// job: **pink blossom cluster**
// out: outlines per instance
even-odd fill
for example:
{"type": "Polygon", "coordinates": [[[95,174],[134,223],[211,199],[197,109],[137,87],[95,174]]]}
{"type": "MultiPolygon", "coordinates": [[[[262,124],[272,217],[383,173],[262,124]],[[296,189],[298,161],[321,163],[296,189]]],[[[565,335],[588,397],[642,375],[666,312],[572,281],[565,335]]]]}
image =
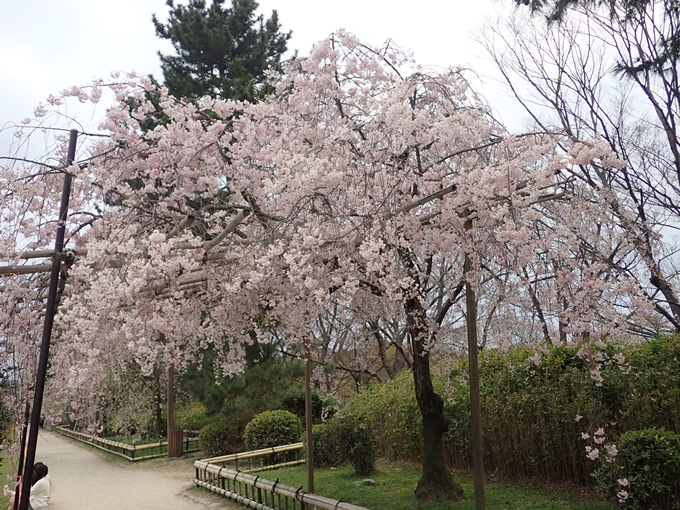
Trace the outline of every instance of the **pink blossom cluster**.
{"type": "Polygon", "coordinates": [[[600,454],[603,453],[603,458],[606,462],[611,463],[615,462],[618,454],[618,450],[615,444],[607,442],[605,432],[603,427],[599,427],[592,435],[586,432],[581,432],[581,438],[585,441],[592,440],[591,445],[586,445],[585,448],[586,455],[592,462],[600,458],[600,454]]]}

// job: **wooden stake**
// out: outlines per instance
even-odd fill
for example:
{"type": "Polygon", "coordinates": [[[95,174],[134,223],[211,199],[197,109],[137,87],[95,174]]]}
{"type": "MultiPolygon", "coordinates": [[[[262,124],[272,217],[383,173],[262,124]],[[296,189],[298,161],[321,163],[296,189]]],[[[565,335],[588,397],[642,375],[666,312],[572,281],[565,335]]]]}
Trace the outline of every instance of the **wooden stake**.
{"type": "Polygon", "coordinates": [[[314,493],[314,468],[313,437],[312,429],[313,427],[313,410],[312,401],[311,378],[311,347],[308,340],[306,347],[305,372],[305,406],[306,428],[307,454],[307,493],[314,493]]]}
{"type": "MultiPolygon", "coordinates": [[[[469,364],[470,399],[472,428],[471,433],[472,439],[475,506],[475,510],[485,510],[483,454],[481,422],[480,390],[478,356],[477,311],[476,297],[474,289],[469,280],[469,275],[472,270],[472,262],[469,254],[466,250],[464,262],[464,272],[466,279],[466,315],[469,364]]],[[[465,231],[472,229],[472,221],[468,219],[465,223],[465,231]]]]}

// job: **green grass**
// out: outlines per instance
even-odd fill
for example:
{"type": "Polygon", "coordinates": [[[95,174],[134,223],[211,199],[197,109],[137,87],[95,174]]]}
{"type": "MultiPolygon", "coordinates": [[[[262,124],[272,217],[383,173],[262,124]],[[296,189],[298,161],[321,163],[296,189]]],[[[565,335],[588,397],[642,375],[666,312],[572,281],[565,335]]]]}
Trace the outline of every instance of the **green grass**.
{"type": "Polygon", "coordinates": [[[0,452],[0,508],[7,508],[9,504],[9,498],[5,497],[1,489],[6,484],[13,488],[13,483],[16,479],[17,465],[9,459],[7,459],[4,452],[0,452]],[[7,477],[11,474],[11,479],[7,477]]]}
{"type": "MultiPolygon", "coordinates": [[[[460,502],[437,502],[425,503],[415,499],[414,490],[420,475],[419,467],[408,464],[398,464],[380,463],[371,478],[377,482],[373,487],[362,484],[363,477],[356,476],[350,466],[343,467],[336,470],[322,469],[315,470],[315,493],[334,499],[338,499],[374,510],[474,510],[474,492],[472,476],[464,474],[455,476],[455,480],[463,486],[466,498],[460,502]]],[[[495,480],[487,480],[485,487],[486,509],[494,510],[612,510],[612,506],[592,495],[579,495],[563,487],[542,488],[523,483],[512,483],[495,480]]],[[[302,466],[258,473],[262,477],[271,480],[279,478],[281,483],[293,487],[306,486],[306,466],[302,466]]]]}

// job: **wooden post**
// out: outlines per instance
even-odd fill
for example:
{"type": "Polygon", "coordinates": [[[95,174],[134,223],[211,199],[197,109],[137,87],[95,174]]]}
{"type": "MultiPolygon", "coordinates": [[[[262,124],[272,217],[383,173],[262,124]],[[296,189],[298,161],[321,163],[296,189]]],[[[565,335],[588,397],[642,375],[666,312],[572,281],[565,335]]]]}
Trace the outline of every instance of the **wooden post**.
{"type": "Polygon", "coordinates": [[[307,493],[314,493],[314,470],[313,435],[312,431],[313,425],[313,410],[312,401],[311,378],[311,347],[308,340],[306,347],[305,372],[305,406],[306,428],[307,456],[307,493]]]}
{"type": "Polygon", "coordinates": [[[167,402],[167,453],[168,457],[180,457],[183,452],[183,445],[182,441],[183,437],[183,433],[182,429],[176,429],[174,425],[174,367],[169,364],[167,371],[167,383],[168,387],[167,402]]]}
{"type": "MultiPolygon", "coordinates": [[[[72,175],[65,170],[55,244],[55,254],[53,258],[40,353],[36,379],[33,407],[28,437],[28,443],[19,510],[28,510],[30,492],[32,484],[32,475],[35,458],[39,425],[41,414],[52,329],[56,307],[57,295],[65,233],[72,175]]],[[[66,164],[66,169],[74,162],[78,132],[71,129],[66,164]]]]}
{"type": "Polygon", "coordinates": [[[172,458],[174,450],[174,394],[173,390],[174,382],[174,369],[172,365],[169,365],[167,369],[167,430],[166,434],[167,440],[167,456],[172,458]]]}
{"type": "MultiPolygon", "coordinates": [[[[469,375],[472,430],[471,429],[472,443],[475,502],[475,510],[485,510],[483,455],[481,421],[480,388],[478,358],[477,308],[475,291],[469,280],[469,275],[472,270],[472,262],[469,254],[466,250],[464,261],[464,273],[466,280],[466,317],[469,360],[469,375]]],[[[472,220],[466,220],[465,225],[466,232],[472,228],[472,220]]]]}

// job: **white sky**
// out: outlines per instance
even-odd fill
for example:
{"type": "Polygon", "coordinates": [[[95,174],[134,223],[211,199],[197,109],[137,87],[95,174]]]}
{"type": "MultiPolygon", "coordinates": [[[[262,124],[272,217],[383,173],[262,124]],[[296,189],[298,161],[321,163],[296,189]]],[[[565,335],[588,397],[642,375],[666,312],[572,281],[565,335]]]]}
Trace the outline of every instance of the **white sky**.
{"type": "MultiPolygon", "coordinates": [[[[172,53],[170,43],[156,38],[151,20],[153,12],[161,19],[166,19],[168,8],[162,0],[0,0],[0,126],[32,116],[33,108],[49,95],[72,85],[84,85],[96,77],[108,78],[111,71],[131,71],[163,78],[156,52],[172,53]]],[[[484,51],[472,38],[472,33],[482,27],[484,17],[511,6],[511,0],[422,0],[406,2],[391,0],[259,0],[260,10],[268,17],[273,9],[277,9],[283,31],[294,31],[288,47],[306,55],[314,43],[341,27],[353,32],[364,42],[377,45],[390,38],[404,49],[413,51],[417,61],[423,65],[440,66],[460,65],[472,67],[481,78],[473,86],[489,99],[493,107],[501,112],[509,112],[504,104],[509,101],[487,77],[493,72],[491,65],[482,58],[484,51]]],[[[7,153],[6,137],[0,140],[0,153],[7,153]]]]}

